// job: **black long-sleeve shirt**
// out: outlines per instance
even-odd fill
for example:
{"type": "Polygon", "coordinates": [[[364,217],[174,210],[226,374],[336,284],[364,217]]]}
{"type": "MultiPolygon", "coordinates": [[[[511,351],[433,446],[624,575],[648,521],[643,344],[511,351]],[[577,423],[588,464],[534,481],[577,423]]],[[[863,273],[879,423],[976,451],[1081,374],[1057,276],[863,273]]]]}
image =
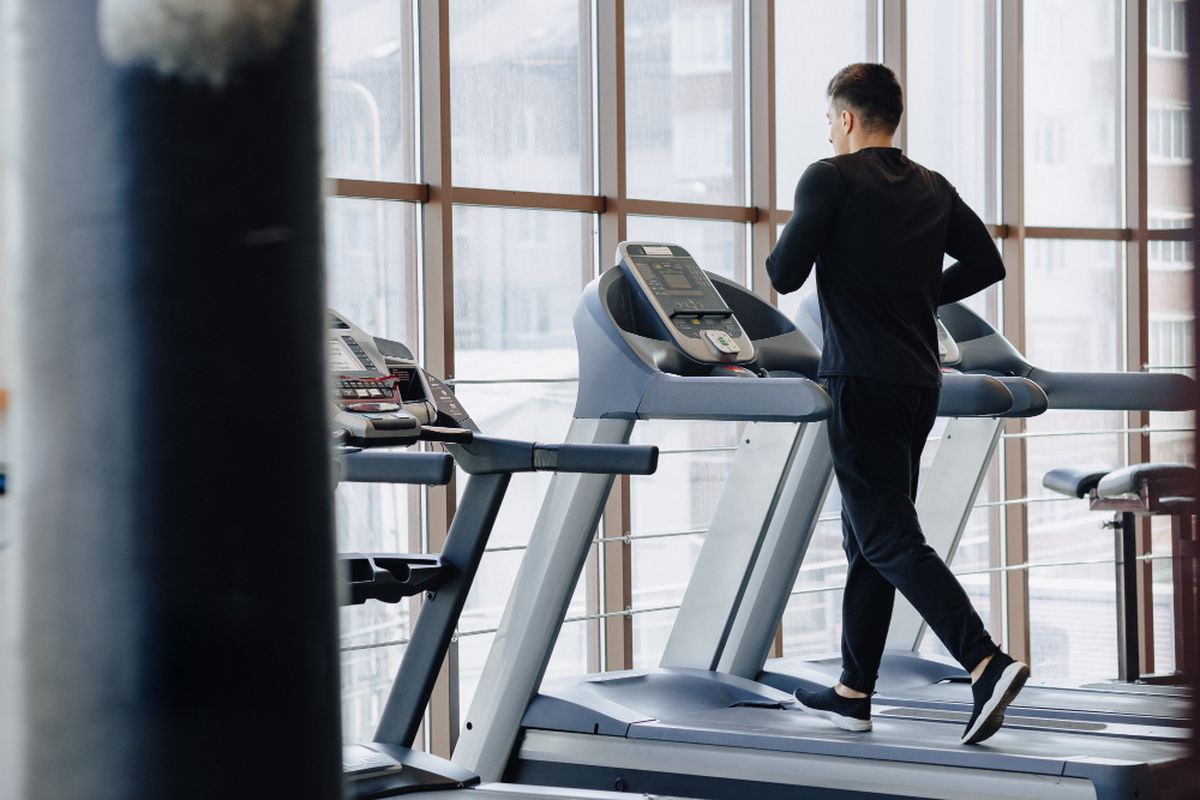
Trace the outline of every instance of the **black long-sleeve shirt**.
{"type": "Polygon", "coordinates": [[[824,340],[819,374],[859,376],[908,385],[939,386],[941,380],[935,320],[937,306],[962,299],[1004,278],[1005,269],[988,230],[944,177],[911,161],[897,148],[868,148],[816,162],[805,171],[796,188],[794,210],[765,266],[775,287],[781,294],[795,291],[807,280],[815,261],[824,340]],[[944,253],[958,260],[943,272],[944,253]]]}

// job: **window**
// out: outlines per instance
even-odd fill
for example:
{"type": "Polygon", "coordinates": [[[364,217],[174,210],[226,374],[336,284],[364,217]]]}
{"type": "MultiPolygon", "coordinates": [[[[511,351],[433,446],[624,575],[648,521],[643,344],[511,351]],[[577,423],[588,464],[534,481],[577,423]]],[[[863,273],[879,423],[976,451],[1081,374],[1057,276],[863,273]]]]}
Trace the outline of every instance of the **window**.
{"type": "Polygon", "coordinates": [[[731,54],[742,49],[742,4],[733,0],[686,2],[659,0],[629,0],[625,5],[627,192],[637,198],[741,205],[745,201],[743,87],[744,71],[742,61],[731,54]]]}
{"type": "Polygon", "coordinates": [[[1185,0],[1148,0],[1147,15],[1147,31],[1150,50],[1175,55],[1183,55],[1187,54],[1186,41],[1186,7],[1185,0]]]}
{"type": "MultiPolygon", "coordinates": [[[[1055,411],[1027,420],[1026,461],[1028,494],[1049,499],[1028,505],[1029,610],[1033,668],[1048,679],[1073,680],[1099,679],[1115,675],[1115,581],[1112,565],[1078,565],[1074,562],[1113,558],[1112,537],[1098,534],[1104,514],[1087,512],[1081,501],[1056,497],[1041,489],[1043,475],[1055,467],[1088,463],[1121,465],[1124,457],[1120,432],[1126,421],[1121,412],[1055,411]]],[[[1115,371],[1123,369],[1121,343],[1122,245],[1112,242],[1030,240],[1026,250],[1026,354],[1031,363],[1045,369],[1073,371],[1115,371]]]]}
{"type": "Polygon", "coordinates": [[[966,203],[987,223],[997,220],[998,160],[996,120],[996,58],[994,14],[989,15],[987,3],[966,3],[955,0],[910,0],[907,6],[907,83],[905,90],[908,153],[917,161],[943,174],[954,185],[966,203]]]}
{"type": "Polygon", "coordinates": [[[728,2],[674,3],[671,8],[671,45],[672,73],[676,75],[694,75],[706,73],[727,73],[731,71],[733,50],[731,33],[733,26],[730,16],[733,9],[728,2]]]}
{"type": "Polygon", "coordinates": [[[322,4],[322,41],[323,45],[326,161],[326,173],[334,177],[400,181],[411,181],[417,178],[415,151],[415,86],[413,67],[413,0],[329,0],[322,4]]]}
{"type": "Polygon", "coordinates": [[[1024,89],[1025,119],[1033,123],[1025,129],[1025,222],[1031,225],[1087,227],[1115,227],[1121,225],[1121,143],[1115,134],[1122,109],[1118,19],[1123,12],[1123,4],[1114,0],[1097,0],[1084,9],[1073,0],[1028,0],[1024,5],[1025,40],[1031,44],[1024,50],[1024,89]]]}
{"type": "Polygon", "coordinates": [[[578,0],[548,0],[536,4],[521,0],[457,0],[449,4],[450,26],[452,169],[456,186],[585,193],[591,190],[591,110],[589,62],[580,56],[589,27],[589,5],[578,0]]]}
{"type": "Polygon", "coordinates": [[[830,80],[839,69],[852,63],[878,58],[875,3],[870,0],[845,0],[836,4],[817,0],[790,0],[775,4],[776,186],[778,208],[791,209],[796,185],[805,168],[814,161],[832,156],[826,112],[828,105],[825,91],[830,80]]]}
{"type": "Polygon", "coordinates": [[[1149,156],[1153,159],[1168,160],[1188,160],[1190,156],[1189,127],[1189,110],[1185,107],[1160,107],[1148,109],[1148,128],[1147,143],[1149,156]]]}

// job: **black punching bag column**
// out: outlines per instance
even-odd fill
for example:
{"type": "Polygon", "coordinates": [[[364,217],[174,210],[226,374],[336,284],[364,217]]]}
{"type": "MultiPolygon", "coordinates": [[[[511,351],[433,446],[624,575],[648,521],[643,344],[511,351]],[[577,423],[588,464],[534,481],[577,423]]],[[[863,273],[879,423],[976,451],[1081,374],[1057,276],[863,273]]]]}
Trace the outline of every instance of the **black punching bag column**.
{"type": "Polygon", "coordinates": [[[9,552],[18,575],[18,685],[21,702],[17,767],[20,798],[75,800],[337,798],[341,787],[336,617],[325,370],[315,0],[8,0],[5,80],[13,87],[5,124],[10,133],[11,304],[13,308],[9,552]]]}

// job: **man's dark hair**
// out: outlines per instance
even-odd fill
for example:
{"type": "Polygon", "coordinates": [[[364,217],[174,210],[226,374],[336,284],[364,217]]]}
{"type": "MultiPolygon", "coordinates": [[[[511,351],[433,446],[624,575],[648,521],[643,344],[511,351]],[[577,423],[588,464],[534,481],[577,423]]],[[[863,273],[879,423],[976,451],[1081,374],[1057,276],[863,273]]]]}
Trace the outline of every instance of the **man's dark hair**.
{"type": "Polygon", "coordinates": [[[885,65],[876,63],[854,63],[843,68],[834,75],[827,87],[826,94],[830,101],[842,106],[848,106],[857,112],[863,125],[867,130],[894,133],[899,124],[903,109],[903,94],[902,89],[893,71],[885,65]]]}

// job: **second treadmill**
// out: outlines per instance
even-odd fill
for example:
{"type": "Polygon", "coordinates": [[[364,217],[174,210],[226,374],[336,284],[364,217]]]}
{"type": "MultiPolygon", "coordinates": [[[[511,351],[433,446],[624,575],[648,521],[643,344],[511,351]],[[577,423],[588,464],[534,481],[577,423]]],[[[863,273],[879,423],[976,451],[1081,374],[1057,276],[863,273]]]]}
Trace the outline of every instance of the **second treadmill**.
{"type": "MultiPolygon", "coordinates": [[[[1075,373],[1044,370],[1029,363],[1000,333],[962,303],[943,306],[938,313],[954,354],[947,365],[970,373],[1022,377],[1036,382],[1045,392],[1051,410],[1184,410],[1190,408],[1195,381],[1182,375],[1143,373],[1075,373]]],[[[1036,682],[1036,673],[1009,709],[1009,725],[1061,727],[1079,722],[1098,732],[1159,736],[1164,728],[1181,728],[1191,724],[1190,698],[1179,687],[1143,687],[1118,684],[1070,686],[1036,682]]],[[[924,471],[916,505],[928,543],[948,564],[952,560],[1000,434],[1000,420],[952,420],[929,468],[924,471]]],[[[925,626],[913,608],[898,596],[874,703],[904,709],[893,713],[948,715],[965,723],[973,704],[968,675],[957,665],[917,653],[925,626]]],[[[840,672],[840,658],[811,659],[787,657],[769,660],[761,673],[743,673],[783,690],[830,684],[840,672]]],[[[811,336],[820,336],[819,309],[814,294],[803,301],[797,323],[811,336]]],[[[802,522],[815,527],[815,517],[802,522]]],[[[831,476],[832,464],[822,467],[831,476]]]]}
{"type": "MultiPolygon", "coordinates": [[[[748,420],[720,504],[685,601],[702,624],[675,627],[662,667],[542,683],[549,655],[583,565],[611,482],[557,475],[551,483],[454,757],[489,780],[502,776],[522,782],[699,794],[709,797],[1016,797],[1093,798],[1162,797],[1176,786],[1174,767],[1188,750],[1183,740],[1089,735],[1074,731],[1002,731],[982,747],[961,747],[959,722],[883,717],[870,735],[845,733],[794,710],[791,695],[731,673],[722,662],[726,645],[747,621],[769,616],[775,603],[754,587],[766,577],[759,568],[775,559],[789,516],[775,513],[783,496],[807,479],[805,447],[820,445],[807,431],[829,414],[829,400],[813,381],[818,350],[778,311],[735,283],[703,272],[682,247],[659,243],[625,243],[619,249],[620,265],[589,284],[575,319],[580,358],[580,391],[569,441],[626,441],[636,420],[657,418],[748,420]]],[[[1015,401],[1003,382],[989,376],[947,375],[943,405],[973,397],[986,414],[1004,413],[1015,401]]]]}

